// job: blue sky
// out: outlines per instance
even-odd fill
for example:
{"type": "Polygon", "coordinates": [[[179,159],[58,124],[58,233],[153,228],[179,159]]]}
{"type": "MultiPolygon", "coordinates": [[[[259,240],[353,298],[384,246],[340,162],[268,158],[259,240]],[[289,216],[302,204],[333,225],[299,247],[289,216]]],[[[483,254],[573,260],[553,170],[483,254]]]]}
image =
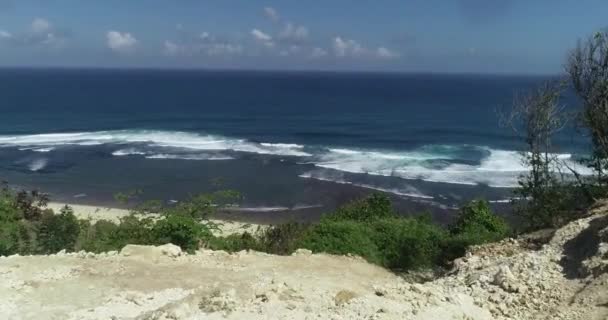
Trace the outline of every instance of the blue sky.
{"type": "Polygon", "coordinates": [[[576,45],[578,39],[608,26],[608,0],[456,0],[285,0],[281,1],[221,0],[0,0],[0,66],[125,67],[320,70],[361,70],[431,72],[516,73],[555,73],[560,71],[568,49],[576,45]]]}

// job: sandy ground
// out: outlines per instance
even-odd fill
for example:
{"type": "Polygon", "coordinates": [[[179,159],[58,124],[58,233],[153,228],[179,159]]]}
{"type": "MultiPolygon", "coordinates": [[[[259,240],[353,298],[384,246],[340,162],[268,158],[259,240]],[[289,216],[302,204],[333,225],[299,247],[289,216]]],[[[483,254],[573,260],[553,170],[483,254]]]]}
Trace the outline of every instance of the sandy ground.
{"type": "Polygon", "coordinates": [[[158,247],[129,245],[120,251],[100,254],[64,252],[48,256],[13,256],[0,258],[0,313],[2,319],[239,319],[400,319],[516,320],[537,319],[590,320],[608,319],[608,205],[604,204],[585,218],[572,222],[548,236],[548,242],[539,245],[529,238],[508,239],[498,243],[472,248],[466,256],[456,261],[454,268],[448,275],[423,284],[409,282],[386,270],[368,263],[359,258],[314,254],[301,249],[291,256],[276,256],[254,252],[229,253],[201,250],[193,254],[184,254],[177,246],[167,245],[158,247]]]}
{"type": "MultiPolygon", "coordinates": [[[[79,218],[84,219],[89,219],[93,221],[104,220],[115,222],[119,222],[120,218],[129,215],[129,211],[125,209],[74,204],[69,204],[54,202],[50,202],[47,207],[54,210],[57,214],[66,204],[74,210],[74,214],[79,218]]],[[[248,232],[253,234],[260,228],[266,227],[265,225],[226,220],[217,220],[213,219],[210,221],[218,225],[219,229],[213,231],[215,235],[220,236],[228,236],[226,235],[248,232]]]]}

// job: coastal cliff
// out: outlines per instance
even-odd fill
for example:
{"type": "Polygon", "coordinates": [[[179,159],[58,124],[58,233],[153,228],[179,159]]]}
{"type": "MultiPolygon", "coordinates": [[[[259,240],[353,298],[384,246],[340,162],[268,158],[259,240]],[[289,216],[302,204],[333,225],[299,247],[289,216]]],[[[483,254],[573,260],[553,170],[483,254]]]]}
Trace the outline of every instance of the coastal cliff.
{"type": "Polygon", "coordinates": [[[156,247],[129,245],[120,251],[97,254],[82,252],[40,256],[12,256],[0,258],[0,314],[9,319],[349,319],[607,319],[608,309],[608,201],[595,206],[586,217],[572,222],[557,230],[471,248],[464,258],[456,260],[450,274],[425,283],[414,283],[358,257],[334,256],[299,250],[290,256],[277,256],[255,252],[226,253],[222,251],[199,250],[194,254],[186,254],[173,244],[156,247]]]}

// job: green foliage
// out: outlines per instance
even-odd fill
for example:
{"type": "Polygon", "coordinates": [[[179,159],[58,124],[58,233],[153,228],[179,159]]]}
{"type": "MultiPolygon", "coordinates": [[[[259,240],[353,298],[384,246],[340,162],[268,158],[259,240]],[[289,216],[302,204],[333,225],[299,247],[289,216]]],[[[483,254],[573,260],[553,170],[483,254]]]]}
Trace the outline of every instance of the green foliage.
{"type": "Polygon", "coordinates": [[[377,193],[366,198],[352,202],[338,209],[333,213],[324,218],[335,221],[341,221],[346,220],[363,222],[378,219],[394,217],[395,215],[394,211],[393,211],[390,199],[385,195],[377,193]]]}
{"type": "Polygon", "coordinates": [[[442,250],[442,261],[451,261],[465,254],[467,247],[500,240],[506,237],[510,234],[510,229],[505,220],[491,212],[488,202],[481,200],[471,202],[463,207],[453,224],[449,226],[450,237],[444,242],[442,250]]]}
{"type": "Polygon", "coordinates": [[[275,254],[290,254],[296,249],[298,249],[298,242],[304,233],[309,227],[309,225],[293,222],[273,226],[263,231],[259,236],[259,249],[263,251],[275,254]]]}
{"type": "Polygon", "coordinates": [[[414,218],[396,216],[390,209],[390,202],[386,203],[382,198],[373,197],[347,205],[323,219],[319,224],[311,226],[297,243],[299,247],[306,248],[316,252],[325,252],[335,254],[344,254],[349,253],[359,255],[369,261],[393,269],[413,269],[444,265],[464,254],[468,246],[501,239],[508,235],[509,229],[505,221],[493,214],[486,201],[475,201],[464,207],[455,223],[447,230],[433,223],[427,214],[414,218]],[[373,204],[378,204],[379,208],[373,208],[373,204]]]}
{"type": "Polygon", "coordinates": [[[38,220],[44,212],[49,200],[48,195],[37,191],[21,191],[15,192],[9,189],[6,184],[2,183],[0,186],[0,219],[11,221],[23,219],[31,221],[38,220]]]}
{"type": "Polygon", "coordinates": [[[369,225],[353,221],[327,221],[316,225],[303,235],[302,239],[298,243],[301,248],[305,248],[317,252],[323,252],[333,254],[350,254],[362,256],[369,261],[374,263],[381,264],[383,260],[377,245],[369,235],[374,232],[369,225]]]}
{"type": "Polygon", "coordinates": [[[310,249],[314,252],[324,252],[334,254],[353,254],[361,256],[370,262],[394,269],[411,269],[432,266],[440,262],[442,244],[446,236],[446,232],[436,225],[415,218],[401,218],[393,217],[363,223],[351,220],[337,221],[324,221],[312,227],[303,237],[299,243],[299,247],[310,249]]]}
{"type": "Polygon", "coordinates": [[[191,252],[195,250],[199,247],[199,241],[212,237],[212,235],[208,228],[198,222],[192,217],[176,215],[170,215],[156,222],[152,229],[153,237],[158,244],[171,243],[179,246],[183,249],[191,252]]]}
{"type": "Polygon", "coordinates": [[[125,240],[118,238],[120,226],[110,221],[100,220],[93,224],[89,221],[83,219],[80,223],[80,229],[78,241],[75,246],[77,252],[78,251],[82,250],[95,253],[120,250],[123,246],[127,244],[125,240]]]}
{"type": "Polygon", "coordinates": [[[61,213],[56,215],[51,212],[47,212],[41,216],[38,237],[39,244],[41,253],[55,253],[64,249],[72,251],[79,235],[80,227],[78,220],[69,209],[64,208],[61,213]]]}
{"type": "MultiPolygon", "coordinates": [[[[305,248],[317,252],[358,255],[373,263],[394,269],[410,269],[431,267],[441,265],[463,254],[467,246],[499,239],[507,234],[508,229],[504,221],[492,214],[486,202],[474,202],[463,208],[456,222],[447,230],[433,223],[428,214],[413,218],[396,216],[388,198],[378,194],[349,204],[324,217],[318,224],[285,223],[260,230],[255,234],[248,233],[231,235],[226,237],[215,237],[210,230],[214,225],[206,219],[216,210],[217,206],[232,203],[239,195],[231,192],[225,192],[196,196],[187,201],[171,207],[165,207],[159,202],[148,202],[134,210],[132,214],[121,219],[119,223],[101,220],[94,223],[88,220],[78,220],[70,207],[65,207],[57,214],[42,209],[39,216],[34,214],[28,216],[33,220],[26,220],[20,210],[37,211],[17,204],[17,194],[6,191],[0,192],[0,254],[54,253],[64,249],[69,251],[82,250],[97,252],[119,250],[128,244],[155,245],[170,243],[180,246],[184,250],[191,252],[203,245],[211,249],[228,251],[255,250],[276,254],[287,255],[299,248],[305,248]],[[146,217],[143,213],[158,213],[154,218],[146,217]]],[[[35,206],[35,201],[21,201],[35,206]]]]}
{"type": "Polygon", "coordinates": [[[244,250],[260,250],[261,247],[260,242],[257,237],[247,232],[241,234],[233,234],[226,237],[213,237],[208,240],[208,246],[213,250],[223,250],[229,252],[236,252],[244,250]]]}
{"type": "Polygon", "coordinates": [[[506,237],[509,233],[509,228],[506,221],[492,212],[487,201],[479,200],[477,201],[472,201],[462,208],[455,222],[449,228],[450,233],[454,235],[469,235],[478,239],[478,243],[498,240],[506,237]]]}
{"type": "Polygon", "coordinates": [[[113,237],[114,242],[121,246],[121,247],[127,244],[149,244],[153,242],[153,236],[151,232],[155,222],[152,218],[141,218],[134,215],[130,215],[120,219],[120,222],[113,237]]]}
{"type": "Polygon", "coordinates": [[[379,220],[373,223],[373,229],[372,238],[378,247],[382,257],[382,264],[388,268],[409,269],[413,269],[425,267],[430,267],[441,263],[441,248],[447,236],[446,231],[434,224],[421,219],[405,218],[394,218],[379,220]]]}
{"type": "Polygon", "coordinates": [[[10,255],[21,252],[23,245],[21,234],[21,223],[13,221],[9,222],[2,222],[0,225],[0,255],[10,255]]]}

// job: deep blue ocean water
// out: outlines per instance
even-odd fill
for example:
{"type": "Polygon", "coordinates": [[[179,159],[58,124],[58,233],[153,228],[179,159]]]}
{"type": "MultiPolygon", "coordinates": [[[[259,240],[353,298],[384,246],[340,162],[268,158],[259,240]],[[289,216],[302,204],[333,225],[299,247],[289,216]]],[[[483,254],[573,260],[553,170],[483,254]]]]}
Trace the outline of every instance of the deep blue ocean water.
{"type": "MultiPolygon", "coordinates": [[[[356,189],[385,191],[396,197],[447,208],[481,195],[496,201],[503,200],[524,169],[519,160],[520,141],[510,131],[498,125],[497,110],[511,104],[514,94],[533,87],[547,79],[537,76],[407,74],[125,70],[0,69],[0,177],[14,184],[44,188],[65,200],[103,199],[113,192],[137,187],[148,190],[152,196],[181,198],[184,194],[207,190],[210,179],[223,179],[228,186],[242,191],[252,206],[264,209],[314,207],[339,203],[356,189]]],[[[563,132],[558,141],[565,154],[580,150],[581,144],[572,132],[563,132]]]]}

